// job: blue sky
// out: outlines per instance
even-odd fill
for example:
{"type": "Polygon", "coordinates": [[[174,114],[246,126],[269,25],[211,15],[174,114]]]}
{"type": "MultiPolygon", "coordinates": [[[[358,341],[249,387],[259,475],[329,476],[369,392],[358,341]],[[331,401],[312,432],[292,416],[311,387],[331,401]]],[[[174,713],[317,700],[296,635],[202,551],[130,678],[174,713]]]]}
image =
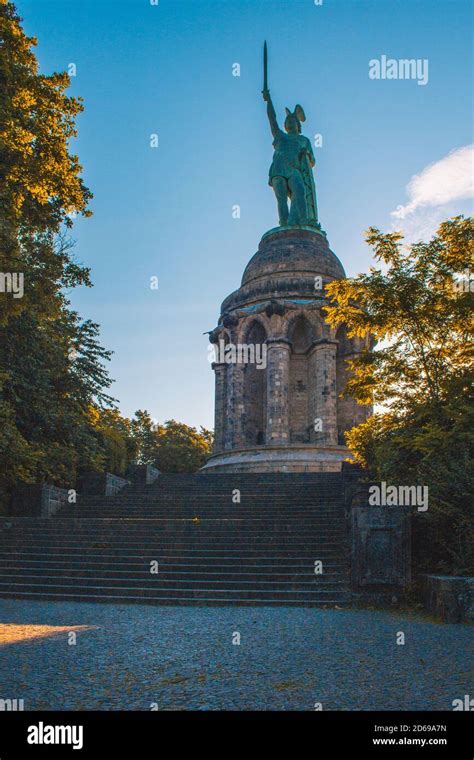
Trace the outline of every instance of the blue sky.
{"type": "Polygon", "coordinates": [[[100,322],[102,343],[115,352],[110,366],[114,392],[125,415],[145,407],[158,422],[174,418],[192,425],[212,427],[214,385],[204,332],[216,326],[221,301],[240,284],[241,274],[264,232],[277,224],[274,196],[266,181],[272,156],[271,138],[262,97],[262,42],[267,39],[269,47],[269,86],[281,124],[285,107],[303,104],[307,118],[303,132],[310,138],[322,133],[324,146],[316,149],[316,180],[320,217],[331,246],[351,276],[373,263],[362,233],[371,224],[387,230],[404,226],[411,238],[427,234],[445,217],[470,211],[466,175],[467,150],[458,151],[472,142],[472,88],[471,3],[460,0],[324,0],[320,7],[312,0],[160,0],[156,7],[147,0],[17,0],[26,32],[38,38],[37,54],[43,74],[77,66],[70,92],[84,98],[85,111],[78,120],[79,135],[73,146],[84,168],[84,180],[94,193],[92,219],[77,220],[74,230],[76,258],[91,268],[95,288],[75,291],[71,301],[83,316],[100,322]],[[413,80],[370,80],[369,60],[381,57],[429,59],[429,81],[424,87],[413,80]],[[159,148],[150,148],[150,134],[158,134],[159,148]],[[241,205],[241,219],[233,219],[232,206],[241,205]],[[159,277],[159,290],[150,289],[150,277],[159,277]],[[232,76],[232,64],[240,63],[240,77],[232,76]],[[411,206],[396,217],[391,214],[399,206],[411,206]]]}

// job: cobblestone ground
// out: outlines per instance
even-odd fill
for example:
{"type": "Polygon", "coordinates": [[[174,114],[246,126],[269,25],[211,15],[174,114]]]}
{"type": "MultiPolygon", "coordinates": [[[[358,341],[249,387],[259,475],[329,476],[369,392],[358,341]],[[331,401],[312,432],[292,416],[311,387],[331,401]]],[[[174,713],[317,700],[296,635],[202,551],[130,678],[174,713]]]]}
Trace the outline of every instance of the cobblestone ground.
{"type": "Polygon", "coordinates": [[[0,600],[0,698],[25,699],[25,709],[116,709],[149,710],[153,702],[161,709],[214,710],[312,710],[317,701],[327,710],[452,710],[452,700],[473,693],[472,626],[438,624],[414,614],[359,610],[329,610],[281,607],[225,608],[173,607],[0,600]],[[405,633],[405,645],[396,645],[397,633],[405,633]],[[76,644],[70,644],[71,630],[76,634],[76,644]],[[240,633],[240,646],[233,643],[240,633]]]}

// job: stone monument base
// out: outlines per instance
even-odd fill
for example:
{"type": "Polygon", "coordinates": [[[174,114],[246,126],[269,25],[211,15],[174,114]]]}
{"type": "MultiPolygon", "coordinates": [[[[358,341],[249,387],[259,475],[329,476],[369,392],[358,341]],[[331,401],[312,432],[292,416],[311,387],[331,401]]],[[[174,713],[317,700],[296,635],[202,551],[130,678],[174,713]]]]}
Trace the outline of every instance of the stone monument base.
{"type": "Polygon", "coordinates": [[[325,446],[306,444],[287,444],[281,445],[235,449],[218,453],[210,457],[200,472],[210,474],[247,472],[260,473],[290,473],[313,472],[340,472],[343,462],[350,458],[350,453],[347,447],[340,445],[325,446]]]}

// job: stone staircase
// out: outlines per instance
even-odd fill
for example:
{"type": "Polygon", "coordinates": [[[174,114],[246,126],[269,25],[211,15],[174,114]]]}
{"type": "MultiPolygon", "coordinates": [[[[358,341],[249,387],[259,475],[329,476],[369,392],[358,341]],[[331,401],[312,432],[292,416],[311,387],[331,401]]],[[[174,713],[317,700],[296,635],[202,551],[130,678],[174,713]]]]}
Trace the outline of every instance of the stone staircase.
{"type": "Polygon", "coordinates": [[[341,475],[337,473],[290,474],[162,475],[151,486],[128,485],[114,497],[78,497],[78,503],[69,505],[53,518],[16,517],[0,518],[0,597],[33,599],[135,602],[160,604],[313,605],[343,605],[348,599],[349,554],[343,505],[341,475]],[[323,574],[315,574],[315,561],[322,561],[323,574]],[[232,501],[237,489],[240,493],[240,504],[232,501]]]}

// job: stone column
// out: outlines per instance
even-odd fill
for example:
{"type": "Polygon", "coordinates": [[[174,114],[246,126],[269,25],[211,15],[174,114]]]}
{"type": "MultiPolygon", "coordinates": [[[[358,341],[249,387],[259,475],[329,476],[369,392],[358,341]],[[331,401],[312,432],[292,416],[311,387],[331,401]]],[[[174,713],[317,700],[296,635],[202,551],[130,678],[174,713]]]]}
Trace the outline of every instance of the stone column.
{"type": "Polygon", "coordinates": [[[267,389],[266,400],[267,404],[266,417],[266,445],[277,444],[289,444],[289,383],[290,345],[286,339],[268,339],[266,343],[267,349],[267,389]]]}
{"type": "Polygon", "coordinates": [[[227,366],[227,380],[226,407],[225,411],[226,417],[224,445],[225,450],[244,447],[245,445],[243,430],[244,402],[244,365],[241,363],[229,363],[227,366]]]}
{"type": "Polygon", "coordinates": [[[312,429],[310,438],[314,442],[329,445],[337,444],[338,440],[337,433],[337,407],[336,384],[336,358],[337,342],[324,339],[314,345],[309,356],[310,418],[312,429]],[[322,431],[315,431],[314,424],[316,420],[322,420],[322,431]]]}
{"type": "Polygon", "coordinates": [[[223,450],[225,443],[226,421],[227,416],[226,412],[227,400],[227,364],[214,362],[211,366],[215,373],[215,416],[213,453],[217,453],[223,450]]]}

